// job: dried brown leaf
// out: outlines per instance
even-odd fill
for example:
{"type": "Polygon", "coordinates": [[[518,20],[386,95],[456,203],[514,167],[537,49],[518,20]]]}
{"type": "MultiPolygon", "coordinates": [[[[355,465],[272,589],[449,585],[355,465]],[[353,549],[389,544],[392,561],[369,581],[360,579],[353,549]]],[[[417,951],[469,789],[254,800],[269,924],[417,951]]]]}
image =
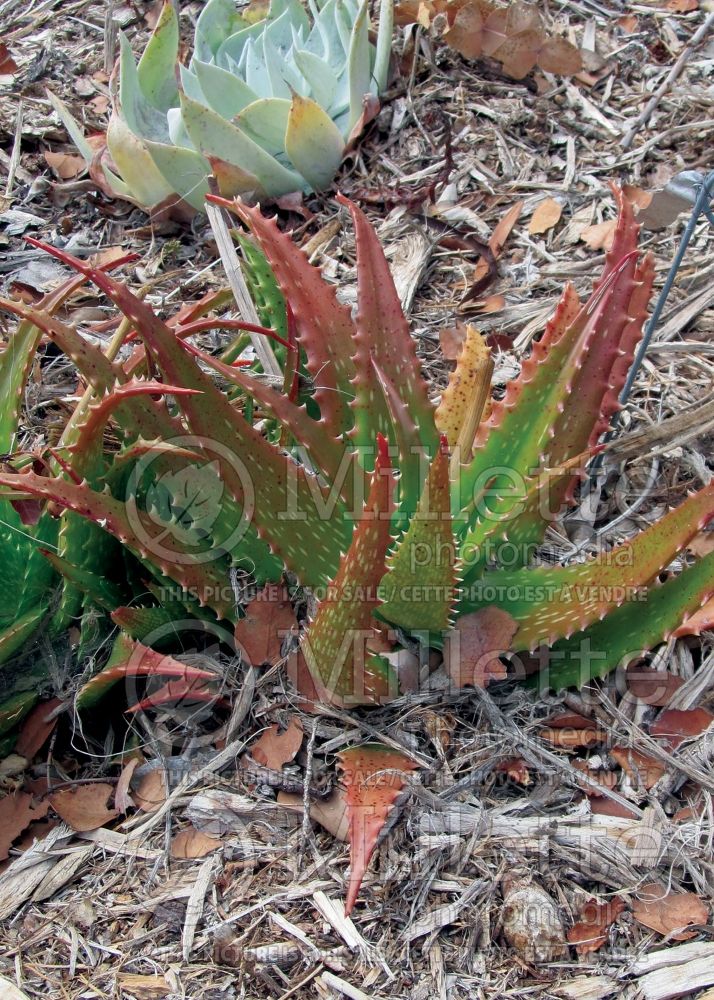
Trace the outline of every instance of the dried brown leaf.
{"type": "Polygon", "coordinates": [[[56,176],[61,180],[69,180],[75,178],[81,171],[85,169],[85,162],[82,157],[66,153],[46,151],[44,155],[45,160],[56,176]]]}
{"type": "Polygon", "coordinates": [[[610,926],[625,909],[625,902],[618,896],[605,903],[601,903],[595,900],[589,900],[581,909],[578,920],[570,929],[567,934],[568,943],[575,946],[578,955],[585,955],[597,952],[607,940],[607,932],[610,926]]]}
{"type": "Polygon", "coordinates": [[[439,333],[439,339],[442,352],[445,358],[449,360],[457,360],[461,352],[468,330],[468,325],[463,323],[458,323],[452,327],[442,328],[439,333]]]}
{"type": "Polygon", "coordinates": [[[693,538],[687,546],[688,550],[698,557],[704,556],[714,551],[714,531],[709,530],[702,531],[693,538]]]}
{"type": "Polygon", "coordinates": [[[544,72],[567,76],[577,74],[583,67],[583,59],[581,54],[575,46],[566,39],[560,36],[553,36],[545,40],[538,54],[537,64],[544,72]]]}
{"type": "Polygon", "coordinates": [[[642,887],[641,898],[633,902],[633,915],[638,922],[662,935],[671,935],[673,940],[683,941],[696,937],[696,931],[683,931],[675,934],[671,933],[693,924],[704,925],[708,922],[709,908],[696,894],[690,892],[678,893],[672,892],[668,893],[655,882],[642,887]]]}
{"type": "Polygon", "coordinates": [[[714,720],[714,715],[705,709],[701,708],[682,710],[669,709],[664,711],[650,727],[650,735],[659,739],[671,749],[676,749],[684,740],[695,737],[706,731],[714,720]]]}
{"type": "Polygon", "coordinates": [[[122,770],[117,783],[114,800],[114,804],[117,810],[121,813],[125,813],[136,804],[129,793],[130,784],[134,771],[139,763],[139,757],[134,757],[128,761],[122,770]]]}
{"type": "Polygon", "coordinates": [[[527,786],[531,784],[531,778],[526,761],[519,757],[512,757],[499,762],[496,768],[496,773],[504,773],[513,781],[523,786],[527,786]]]}
{"type": "Polygon", "coordinates": [[[0,42],[0,75],[12,75],[18,70],[18,66],[8,49],[5,43],[0,42]]]}
{"type": "Polygon", "coordinates": [[[204,857],[220,847],[221,847],[221,840],[197,830],[192,825],[182,830],[173,837],[171,843],[171,857],[178,859],[192,859],[204,857]]]}
{"type": "Polygon", "coordinates": [[[118,810],[107,808],[107,802],[114,790],[112,785],[104,782],[90,782],[85,784],[59,790],[49,796],[49,802],[64,822],[77,832],[90,831],[103,826],[118,816],[118,810]]]}
{"type": "Polygon", "coordinates": [[[476,5],[469,3],[464,6],[458,11],[450,28],[443,36],[445,41],[462,56],[469,59],[477,59],[482,53],[482,36],[484,24],[482,14],[476,5]]]}
{"type": "Polygon", "coordinates": [[[506,304],[505,296],[501,294],[495,294],[474,302],[472,307],[476,311],[482,314],[489,314],[501,311],[505,308],[506,304]]]}
{"type": "Polygon", "coordinates": [[[132,793],[135,805],[144,812],[153,812],[161,806],[167,797],[166,778],[164,772],[159,768],[154,768],[142,777],[137,787],[132,793]]]}
{"type": "Polygon", "coordinates": [[[594,725],[593,720],[579,713],[570,711],[559,712],[543,720],[543,724],[554,729],[575,729],[592,728],[594,725]]]}
{"type": "Polygon", "coordinates": [[[52,714],[62,703],[62,699],[54,698],[36,705],[23,721],[16,743],[16,751],[29,761],[34,758],[57,726],[57,716],[52,714]]]}
{"type": "Polygon", "coordinates": [[[665,706],[684,682],[683,678],[668,671],[661,671],[639,664],[633,664],[627,670],[626,679],[629,692],[640,701],[653,706],[665,706]]]}
{"type": "Polygon", "coordinates": [[[602,250],[609,251],[613,244],[616,225],[616,220],[612,219],[586,227],[579,233],[579,239],[586,243],[593,250],[602,250]]]}
{"type": "Polygon", "coordinates": [[[17,792],[0,799],[0,860],[7,859],[12,842],[33,822],[44,817],[49,807],[49,802],[35,803],[32,795],[26,792],[17,792]]]}
{"type": "Polygon", "coordinates": [[[664,5],[667,10],[677,13],[685,13],[697,10],[699,7],[699,0],[668,0],[664,5]]]}
{"type": "Polygon", "coordinates": [[[523,208],[524,203],[521,199],[513,205],[504,215],[494,229],[489,241],[489,246],[495,258],[499,257],[512,230],[519,218],[523,208]]]}
{"type": "MultiPolygon", "coordinates": [[[[615,771],[609,771],[602,769],[594,769],[588,766],[588,761],[580,758],[576,758],[571,761],[573,767],[577,770],[581,771],[600,785],[607,789],[613,789],[617,786],[619,779],[619,773],[615,771]]],[[[599,791],[588,783],[582,783],[582,789],[589,798],[598,798],[602,797],[604,793],[599,791]]]]}
{"type": "Polygon", "coordinates": [[[557,224],[561,217],[562,211],[562,205],[553,198],[547,198],[536,206],[528,226],[528,230],[531,235],[536,235],[541,234],[550,230],[557,224]]]}
{"type": "Polygon", "coordinates": [[[282,644],[285,637],[297,624],[292,606],[286,588],[267,585],[247,606],[246,615],[235,627],[235,636],[236,642],[253,666],[274,662],[279,658],[282,644]]]}
{"type": "Polygon", "coordinates": [[[639,751],[625,747],[616,746],[611,749],[610,753],[613,758],[636,784],[641,784],[647,791],[654,786],[664,774],[666,769],[660,762],[639,751]]]}
{"type": "Polygon", "coordinates": [[[459,689],[467,685],[485,688],[491,681],[505,679],[507,672],[499,657],[510,649],[512,640],[517,630],[517,624],[509,614],[494,606],[461,616],[454,627],[447,635],[444,647],[444,667],[453,685],[459,689]]]}
{"type": "Polygon", "coordinates": [[[633,804],[632,809],[623,804],[604,796],[602,797],[593,797],[589,799],[591,814],[609,816],[631,820],[639,817],[639,810],[637,806],[633,804]]]}
{"type": "Polygon", "coordinates": [[[267,729],[250,748],[251,755],[256,763],[276,771],[281,770],[283,765],[293,759],[301,747],[304,733],[302,725],[298,717],[293,717],[285,730],[281,733],[278,726],[274,725],[267,729]]]}
{"type": "Polygon", "coordinates": [[[606,737],[604,732],[595,728],[576,729],[562,728],[546,728],[540,730],[538,735],[553,746],[566,749],[582,747],[591,747],[603,742],[606,737]]]}
{"type": "Polygon", "coordinates": [[[537,30],[527,30],[517,35],[507,37],[497,50],[494,57],[501,62],[505,73],[517,80],[522,79],[535,67],[543,41],[542,33],[537,30]]]}
{"type": "Polygon", "coordinates": [[[624,184],[622,190],[624,197],[639,210],[647,208],[651,202],[653,197],[652,193],[644,190],[634,185],[624,184]]]}

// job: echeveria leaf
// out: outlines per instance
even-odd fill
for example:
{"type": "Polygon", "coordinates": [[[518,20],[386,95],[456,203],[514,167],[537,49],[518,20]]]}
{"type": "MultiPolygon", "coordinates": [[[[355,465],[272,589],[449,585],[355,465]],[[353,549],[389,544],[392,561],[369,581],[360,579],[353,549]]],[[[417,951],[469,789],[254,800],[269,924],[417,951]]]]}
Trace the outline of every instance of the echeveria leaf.
{"type": "Polygon", "coordinates": [[[160,141],[167,141],[169,137],[166,114],[153,106],[143,94],[137,68],[129,41],[124,34],[120,33],[120,61],[119,109],[124,124],[135,136],[160,141]]]}
{"type": "Polygon", "coordinates": [[[246,24],[236,10],[234,0],[208,0],[201,13],[196,24],[195,41],[195,58],[204,61],[209,61],[215,56],[226,39],[230,37],[246,24]]]}
{"type": "Polygon", "coordinates": [[[146,206],[152,207],[159,204],[173,193],[173,187],[159,170],[143,139],[134,134],[123,119],[117,115],[112,115],[107,131],[107,147],[133,199],[146,206]]]}
{"type": "MultiPolygon", "coordinates": [[[[194,59],[191,66],[208,106],[218,114],[227,119],[231,119],[246,107],[257,99],[258,95],[238,76],[213,64],[205,63],[194,59]]],[[[186,96],[193,98],[187,89],[186,96]]]]}
{"type": "Polygon", "coordinates": [[[386,89],[388,83],[389,67],[392,45],[393,26],[394,18],[393,0],[380,0],[380,8],[375,59],[373,72],[378,94],[386,89]]]}
{"type": "Polygon", "coordinates": [[[370,47],[368,33],[368,9],[366,0],[364,0],[352,28],[348,59],[348,66],[350,111],[349,128],[352,129],[359,119],[363,109],[363,97],[370,92],[371,84],[370,47]]]}
{"type": "Polygon", "coordinates": [[[305,183],[300,175],[284,167],[244,133],[219,115],[184,96],[182,100],[183,118],[192,140],[200,151],[211,154],[258,177],[265,195],[275,197],[301,190],[305,183]]]}
{"type": "Polygon", "coordinates": [[[292,164],[314,190],[321,190],[328,186],[337,171],[344,152],[344,141],[338,129],[328,114],[313,100],[294,94],[290,107],[284,143],[286,152],[292,164]]]}
{"type": "Polygon", "coordinates": [[[235,118],[235,125],[243,131],[267,152],[273,155],[284,150],[286,143],[286,133],[291,105],[291,100],[275,97],[273,98],[262,98],[245,107],[235,118]]]}
{"type": "Polygon", "coordinates": [[[297,68],[309,85],[310,91],[309,95],[323,108],[330,109],[337,93],[338,79],[336,74],[326,61],[308,50],[295,48],[292,53],[295,64],[297,68]]]}
{"type": "Polygon", "coordinates": [[[187,148],[149,141],[147,140],[144,145],[157,169],[172,191],[176,193],[188,204],[199,210],[203,209],[205,197],[209,190],[208,178],[211,172],[210,164],[199,153],[187,148]]]}
{"type": "Polygon", "coordinates": [[[175,70],[178,59],[179,39],[179,26],[176,11],[172,3],[165,2],[146,48],[140,59],[137,72],[140,88],[145,98],[156,108],[164,112],[178,103],[178,89],[175,77],[175,70]]]}

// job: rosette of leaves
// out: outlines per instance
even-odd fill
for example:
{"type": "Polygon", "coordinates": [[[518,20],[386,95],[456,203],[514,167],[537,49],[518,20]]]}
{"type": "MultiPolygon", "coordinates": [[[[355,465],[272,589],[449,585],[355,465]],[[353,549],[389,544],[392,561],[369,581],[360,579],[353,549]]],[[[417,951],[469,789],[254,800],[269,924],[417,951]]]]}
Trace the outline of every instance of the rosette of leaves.
{"type": "Polygon", "coordinates": [[[188,66],[179,64],[179,24],[174,6],[167,1],[137,67],[127,38],[120,34],[118,85],[106,138],[106,153],[97,157],[66,108],[55,96],[52,102],[104,190],[150,209],[177,198],[201,211],[212,174],[221,194],[275,199],[291,193],[321,190],[331,183],[348,145],[378,108],[378,96],[386,87],[391,44],[393,0],[382,0],[375,46],[370,42],[367,0],[311,0],[309,13],[298,0],[272,0],[266,15],[264,5],[237,11],[233,0],[209,0],[197,20],[193,55],[188,66]]]}
{"type": "MultiPolygon", "coordinates": [[[[145,609],[147,620],[172,613],[158,603],[170,580],[185,613],[238,626],[243,614],[229,581],[236,567],[250,569],[259,581],[279,580],[285,570],[317,595],[316,611],[304,631],[291,669],[302,696],[348,708],[386,703],[404,691],[392,652],[407,639],[444,650],[445,666],[455,686],[480,685],[505,675],[503,655],[541,653],[539,683],[559,688],[583,683],[631,661],[667,638],[696,633],[713,624],[714,552],[674,574],[667,570],[714,514],[714,483],[704,487],[636,535],[582,561],[551,564],[537,558],[547,530],[574,501],[578,478],[611,421],[641,333],[654,276],[652,256],[639,259],[633,207],[618,193],[620,217],[602,275],[585,303],[568,284],[553,317],[502,399],[490,400],[488,347],[472,328],[438,405],[429,394],[382,248],[362,211],[344,198],[356,232],[358,303],[354,314],[297,246],[256,208],[217,198],[243,221],[273,270],[274,285],[261,281],[262,307],[268,314],[285,307],[291,336],[285,344],[283,389],[198,349],[190,340],[196,333],[231,321],[195,318],[188,310],[165,323],[121,282],[58,249],[44,248],[96,284],[121,311],[142,345],[124,362],[113,361],[43,309],[3,299],[0,305],[43,332],[70,356],[96,394],[61,470],[0,471],[0,487],[81,516],[118,540],[144,566],[154,605],[145,609]],[[301,355],[314,387],[308,404],[292,393],[301,355]],[[101,437],[109,423],[121,440],[118,454],[102,456],[101,437]],[[264,433],[271,421],[285,431],[277,442],[264,433]],[[220,388],[208,368],[233,388],[220,388]],[[98,462],[86,474],[87,454],[98,462]]],[[[355,868],[348,902],[351,907],[378,831],[412,765],[402,754],[371,744],[368,769],[343,754],[343,768],[355,774],[348,799],[355,868]],[[376,797],[370,774],[380,769],[403,774],[379,793],[379,812],[366,824],[359,810],[376,797]]],[[[140,638],[141,608],[115,610],[113,620],[140,638]]],[[[54,563],[79,588],[92,589],[97,583],[66,560],[54,563]]]]}

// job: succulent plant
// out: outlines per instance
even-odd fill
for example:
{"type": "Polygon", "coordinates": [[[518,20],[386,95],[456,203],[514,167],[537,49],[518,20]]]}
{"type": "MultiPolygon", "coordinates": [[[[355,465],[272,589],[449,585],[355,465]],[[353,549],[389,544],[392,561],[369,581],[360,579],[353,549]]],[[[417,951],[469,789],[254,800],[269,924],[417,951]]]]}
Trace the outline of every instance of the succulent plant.
{"type": "MultiPolygon", "coordinates": [[[[382,249],[363,212],[344,198],[356,230],[358,305],[354,316],[294,243],[255,208],[217,198],[246,224],[273,271],[276,284],[260,276],[260,302],[266,316],[288,309],[285,387],[293,387],[298,363],[294,334],[315,388],[308,403],[190,345],[193,334],[227,322],[184,313],[166,323],[119,281],[54,247],[45,249],[95,283],[119,309],[143,344],[123,365],[110,359],[44,310],[3,299],[0,305],[37,328],[69,355],[94,391],[96,400],[83,416],[62,469],[53,473],[0,471],[0,486],[81,515],[118,539],[146,569],[150,593],[174,580],[174,605],[145,607],[147,617],[179,613],[237,624],[242,615],[229,580],[235,566],[250,570],[259,583],[279,580],[286,569],[319,600],[290,667],[302,696],[348,707],[383,703],[400,694],[400,679],[389,650],[409,638],[442,649],[453,685],[480,685],[505,674],[501,654],[546,651],[536,681],[556,687],[579,685],[628,662],[668,637],[696,633],[711,623],[714,564],[713,552],[660,583],[666,569],[714,513],[714,482],[693,494],[639,534],[581,562],[550,565],[536,558],[548,527],[572,501],[579,475],[614,413],[641,332],[654,274],[652,257],[637,261],[637,227],[630,204],[618,193],[620,216],[602,276],[585,304],[568,284],[553,318],[503,397],[484,406],[489,386],[488,349],[472,329],[439,405],[432,402],[382,249]],[[122,444],[118,455],[103,458],[100,440],[109,421],[116,425],[122,444]],[[240,392],[231,399],[206,371],[211,367],[240,392]],[[286,432],[277,443],[265,435],[266,417],[286,432]]],[[[350,891],[352,905],[380,823],[358,825],[358,792],[352,791],[354,870],[350,891]]],[[[91,573],[77,571],[69,557],[54,564],[76,585],[104,600],[91,573]]],[[[141,608],[113,615],[140,640],[141,608]]],[[[394,770],[396,752],[371,744],[368,758],[394,770]]],[[[382,819],[397,794],[392,786],[379,796],[382,819]]],[[[374,793],[362,774],[364,803],[374,793]]]]}
{"type": "MultiPolygon", "coordinates": [[[[269,198],[326,188],[336,173],[348,144],[378,108],[377,97],[386,87],[392,32],[392,0],[382,0],[376,46],[370,42],[367,0],[329,0],[310,3],[312,19],[299,0],[271,0],[267,15],[248,7],[238,14],[233,0],[209,0],[196,23],[194,53],[188,66],[179,65],[179,25],[174,5],[166,3],[137,67],[127,37],[120,35],[118,89],[106,137],[107,157],[100,158],[103,187],[146,208],[153,208],[176,196],[201,211],[212,173],[221,194],[269,198]]],[[[95,154],[63,103],[52,95],[52,102],[96,177],[95,154]]]]}

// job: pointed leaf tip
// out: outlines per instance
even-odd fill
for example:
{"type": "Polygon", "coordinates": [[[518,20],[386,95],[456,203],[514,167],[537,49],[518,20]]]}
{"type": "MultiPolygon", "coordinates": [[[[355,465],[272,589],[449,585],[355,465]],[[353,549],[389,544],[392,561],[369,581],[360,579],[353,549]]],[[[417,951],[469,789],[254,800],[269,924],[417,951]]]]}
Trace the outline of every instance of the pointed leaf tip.
{"type": "Polygon", "coordinates": [[[353,908],[366,870],[388,816],[406,783],[408,773],[419,766],[405,754],[378,743],[371,743],[362,746],[349,748],[338,755],[338,765],[346,792],[347,815],[349,824],[351,867],[345,911],[345,915],[349,915],[353,908]]]}

